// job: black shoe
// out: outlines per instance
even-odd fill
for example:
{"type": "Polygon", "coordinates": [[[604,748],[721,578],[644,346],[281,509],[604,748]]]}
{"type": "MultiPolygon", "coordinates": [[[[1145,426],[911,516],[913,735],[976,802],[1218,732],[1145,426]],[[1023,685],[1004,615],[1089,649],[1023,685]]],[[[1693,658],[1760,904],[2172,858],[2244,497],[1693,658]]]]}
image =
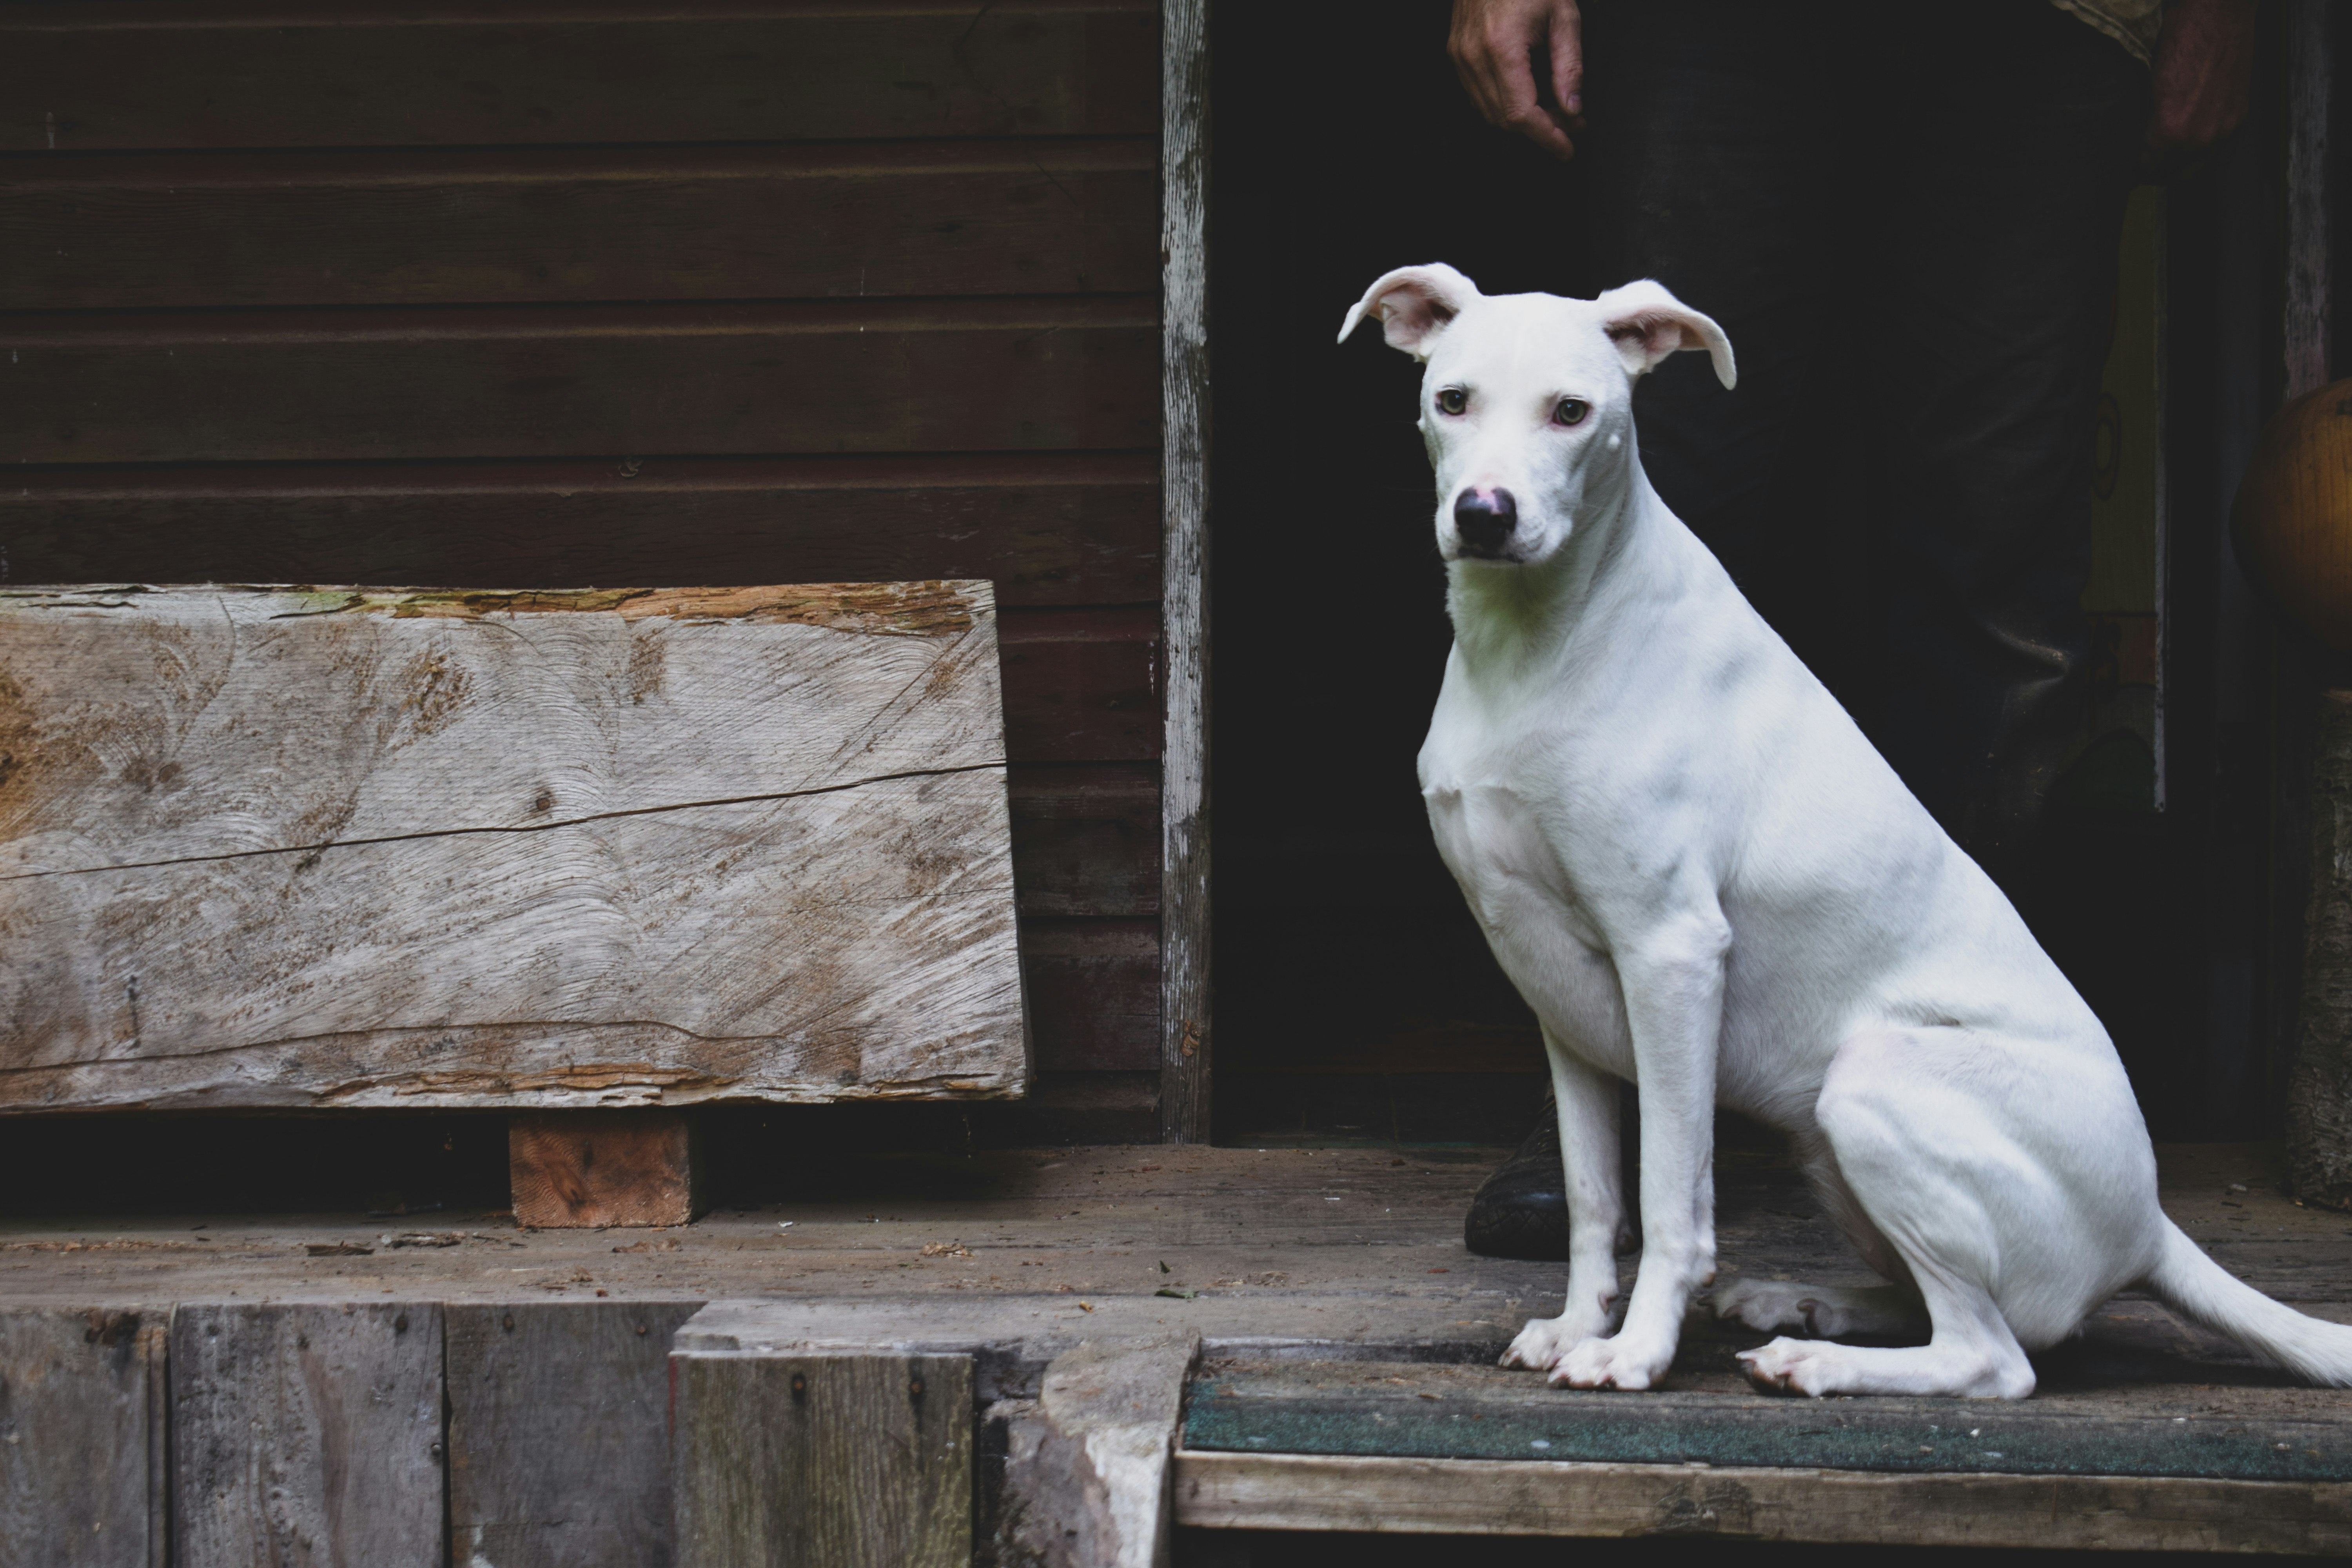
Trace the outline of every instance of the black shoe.
{"type": "Polygon", "coordinates": [[[1548,1095],[1542,1119],[1510,1158],[1487,1178],[1475,1195],[1465,1221],[1465,1242],[1470,1251],[1486,1256],[1532,1260],[1564,1261],[1570,1258],[1570,1225],[1557,1114],[1548,1095]]]}

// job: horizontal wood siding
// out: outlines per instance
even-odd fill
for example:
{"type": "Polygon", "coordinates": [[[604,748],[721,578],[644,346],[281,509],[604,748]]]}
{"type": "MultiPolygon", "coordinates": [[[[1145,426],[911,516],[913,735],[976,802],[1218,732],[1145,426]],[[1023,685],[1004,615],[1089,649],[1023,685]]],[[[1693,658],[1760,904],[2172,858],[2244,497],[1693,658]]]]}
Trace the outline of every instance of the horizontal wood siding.
{"type": "Polygon", "coordinates": [[[949,5],[894,0],[719,0],[682,12],[604,3],[398,11],[221,0],[0,5],[0,584],[122,580],[564,586],[984,577],[997,584],[1019,905],[1043,1097],[1076,1134],[1129,1107],[1156,1061],[1160,694],[1158,12],[1133,0],[949,5]]]}
{"type": "Polygon", "coordinates": [[[726,147],[632,151],[471,149],[455,152],[100,156],[0,163],[0,242],[16,262],[0,276],[0,309],[221,307],[582,301],[1090,292],[1149,294],[1156,288],[1156,146],[1146,139],[726,147]]]}
{"type": "Polygon", "coordinates": [[[1157,9],[1132,0],[1026,4],[716,3],[664,12],[657,5],[457,5],[424,13],[295,0],[239,4],[233,0],[62,0],[7,6],[0,23],[0,144],[12,151],[686,142],[1156,133],[1158,124],[1157,9]]]}

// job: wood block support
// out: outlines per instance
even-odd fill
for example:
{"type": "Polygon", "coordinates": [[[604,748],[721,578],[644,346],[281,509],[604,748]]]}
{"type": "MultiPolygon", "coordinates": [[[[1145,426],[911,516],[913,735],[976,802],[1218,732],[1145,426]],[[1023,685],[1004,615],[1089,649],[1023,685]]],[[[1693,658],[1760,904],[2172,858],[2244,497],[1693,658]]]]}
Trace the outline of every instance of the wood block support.
{"type": "Polygon", "coordinates": [[[686,1225],[702,1208],[694,1124],[685,1112],[646,1109],[519,1114],[509,1119],[510,1190],[518,1225],[544,1228],[686,1225]]]}
{"type": "Polygon", "coordinates": [[[675,1549],[676,1568],[967,1568],[971,1560],[975,1378],[971,1355],[851,1352],[709,1354],[681,1351],[672,1357],[675,1549]]]}
{"type": "Polygon", "coordinates": [[[162,1568],[166,1561],[165,1374],[167,1317],[155,1311],[23,1308],[0,1311],[0,1565],[12,1568],[69,1563],[93,1568],[162,1568]]]}

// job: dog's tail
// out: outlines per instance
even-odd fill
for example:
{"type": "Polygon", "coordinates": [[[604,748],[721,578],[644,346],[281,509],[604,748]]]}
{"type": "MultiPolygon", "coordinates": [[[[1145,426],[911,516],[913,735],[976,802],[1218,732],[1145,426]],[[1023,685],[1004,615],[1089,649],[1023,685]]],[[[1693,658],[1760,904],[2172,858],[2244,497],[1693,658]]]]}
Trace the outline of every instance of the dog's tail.
{"type": "Polygon", "coordinates": [[[2161,1259],[2146,1282],[2150,1290],[2192,1321],[2224,1334],[2309,1382],[2325,1386],[2352,1386],[2352,1328],[2309,1317],[2275,1301],[2231,1276],[2168,1219],[2161,1259]]]}

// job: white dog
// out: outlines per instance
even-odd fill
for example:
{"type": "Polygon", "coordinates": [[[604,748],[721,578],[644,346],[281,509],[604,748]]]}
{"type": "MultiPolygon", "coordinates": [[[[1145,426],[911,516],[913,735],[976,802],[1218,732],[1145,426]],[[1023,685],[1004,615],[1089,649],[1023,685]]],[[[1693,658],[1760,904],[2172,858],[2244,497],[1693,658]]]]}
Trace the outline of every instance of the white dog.
{"type": "Polygon", "coordinates": [[[1989,878],[1950,840],[1651,486],[1635,452],[1633,382],[1677,350],[1705,349],[1727,389],[1735,363],[1723,331],[1654,282],[1634,282],[1589,301],[1534,294],[1490,297],[1442,264],[1390,272],[1348,314],[1341,341],[1370,313],[1393,345],[1426,363],[1420,424],[1437,478],[1436,531],[1456,637],[1418,770],[1437,842],[1500,963],[1541,1021],[1556,1089],[1572,1232],[1565,1311],[1528,1324],[1503,1358],[1570,1387],[1646,1389],[1668,1371],[1691,1294],[1715,1279],[1711,1119],[1719,1103],[1788,1131],[1820,1201],[1888,1286],[1858,1291],[1747,1281],[1716,1293],[1717,1310],[1759,1330],[1828,1334],[1930,1330],[1924,1346],[1885,1349],[1783,1336],[1741,1356],[1759,1384],[1793,1391],[2025,1397],[2035,1385],[2027,1352],[2059,1342],[2116,1292],[2136,1285],[2310,1380],[2352,1384],[2352,1330],[2308,1319],[2258,1294],[2210,1260],[2159,1209],[2152,1146],[2110,1039],[1989,878]],[[1615,1079],[1639,1089],[1643,1258],[1620,1330],[1610,1334],[1621,1205],[1615,1079]]]}

